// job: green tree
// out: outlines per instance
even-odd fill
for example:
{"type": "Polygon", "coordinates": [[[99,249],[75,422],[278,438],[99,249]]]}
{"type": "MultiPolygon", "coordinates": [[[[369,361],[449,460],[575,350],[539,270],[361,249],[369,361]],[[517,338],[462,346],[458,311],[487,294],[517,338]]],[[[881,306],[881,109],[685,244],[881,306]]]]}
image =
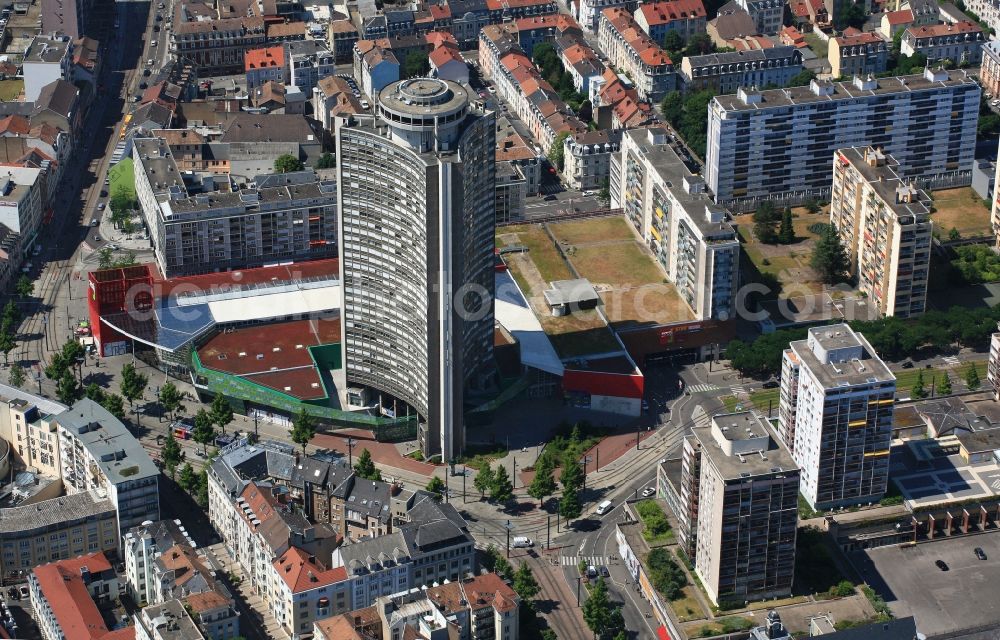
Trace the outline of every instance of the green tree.
{"type": "Polygon", "coordinates": [[[159,395],[159,402],[164,412],[168,415],[168,419],[173,421],[175,412],[183,409],[182,403],[183,395],[173,383],[168,381],[160,388],[159,395]]]}
{"type": "Polygon", "coordinates": [[[434,494],[436,499],[440,500],[442,497],[446,488],[444,481],[437,475],[431,477],[425,488],[428,491],[434,494]]]}
{"type": "Polygon", "coordinates": [[[162,457],[164,466],[173,479],[177,465],[182,461],[182,453],[181,448],[175,436],[171,433],[167,438],[162,451],[162,457]]]}
{"type": "Polygon", "coordinates": [[[481,492],[481,500],[493,484],[493,471],[488,463],[484,463],[478,470],[473,482],[475,488],[481,492]]]}
{"type": "Polygon", "coordinates": [[[980,378],[977,370],[974,364],[970,363],[967,368],[965,374],[964,379],[969,390],[975,390],[979,388],[981,384],[980,378]]]}
{"type": "Polygon", "coordinates": [[[953,227],[948,231],[948,239],[951,241],[956,241],[960,239],[961,235],[957,228],[953,227]]]}
{"type": "Polygon", "coordinates": [[[863,4],[858,4],[851,0],[838,0],[833,16],[834,28],[839,31],[842,31],[848,27],[852,27],[860,30],[864,25],[867,18],[863,4]]]}
{"type": "Polygon", "coordinates": [[[216,436],[216,432],[214,428],[214,424],[210,414],[204,409],[199,409],[195,416],[192,436],[195,441],[203,445],[203,453],[207,454],[207,445],[213,442],[216,436]]]}
{"type": "Polygon", "coordinates": [[[559,505],[559,512],[567,521],[572,520],[580,516],[582,512],[582,506],[579,498],[578,489],[571,485],[567,487],[564,487],[559,505]]]}
{"type": "Polygon", "coordinates": [[[126,363],[122,368],[119,388],[122,395],[129,403],[130,410],[134,408],[134,402],[142,397],[145,390],[148,384],[148,377],[144,374],[138,372],[132,363],[126,363]]]}
{"type": "Polygon", "coordinates": [[[581,121],[585,123],[592,123],[593,119],[593,107],[590,100],[584,100],[581,104],[580,108],[578,111],[578,116],[581,121]]]}
{"type": "Polygon", "coordinates": [[[194,470],[189,463],[185,463],[183,467],[181,467],[177,481],[179,486],[186,491],[190,493],[197,489],[198,479],[194,470]]]}
{"type": "Polygon", "coordinates": [[[611,196],[610,189],[610,182],[608,178],[606,178],[601,182],[601,187],[597,195],[597,199],[606,207],[610,205],[611,196]]]}
{"type": "Polygon", "coordinates": [[[753,215],[754,232],[760,242],[767,244],[775,244],[779,241],[779,237],[775,230],[775,226],[780,221],[781,216],[770,201],[763,201],[757,208],[753,215]]]}
{"type": "Polygon", "coordinates": [[[121,421],[125,421],[124,399],[120,395],[113,393],[105,393],[99,404],[116,418],[121,421]]]}
{"type": "Polygon", "coordinates": [[[18,295],[24,298],[31,296],[34,290],[34,282],[26,275],[22,275],[18,280],[15,286],[15,289],[18,295]]]}
{"type": "Polygon", "coordinates": [[[937,388],[937,393],[941,395],[950,395],[952,392],[952,387],[951,383],[950,378],[947,372],[942,372],[942,378],[937,388]]]}
{"type": "Polygon", "coordinates": [[[21,313],[18,307],[13,300],[9,300],[5,305],[3,309],[2,316],[3,322],[10,325],[11,328],[21,320],[21,313]]]}
{"type": "Polygon", "coordinates": [[[490,488],[490,496],[491,500],[502,504],[510,500],[513,496],[513,486],[509,475],[506,469],[503,465],[498,465],[494,472],[490,488]]]}
{"type": "Polygon", "coordinates": [[[366,448],[362,450],[354,467],[356,473],[360,478],[374,480],[381,479],[380,473],[373,461],[370,451],[366,448]]]}
{"type": "Polygon", "coordinates": [[[811,266],[820,276],[824,283],[833,284],[843,281],[848,268],[848,258],[839,238],[835,225],[829,225],[816,243],[811,260],[811,266]]]}
{"type": "Polygon", "coordinates": [[[572,487],[574,489],[579,490],[583,484],[583,471],[580,465],[576,452],[570,449],[563,458],[560,478],[560,482],[564,489],[572,487]]]}
{"type": "Polygon", "coordinates": [[[9,359],[9,353],[16,348],[17,344],[13,335],[5,328],[0,331],[0,352],[3,353],[5,366],[9,364],[8,357],[9,359]]]}
{"type": "Polygon", "coordinates": [[[420,50],[413,50],[406,56],[403,67],[402,74],[402,78],[426,77],[430,69],[429,59],[426,53],[420,50]]]}
{"type": "Polygon", "coordinates": [[[95,383],[89,383],[84,390],[84,397],[99,404],[104,400],[105,394],[104,390],[100,386],[95,383]]]}
{"type": "Polygon", "coordinates": [[[612,605],[609,598],[607,587],[603,578],[599,578],[591,590],[590,594],[583,606],[583,616],[587,625],[596,637],[603,637],[609,627],[611,620],[612,605]]]}
{"type": "Polygon", "coordinates": [[[195,496],[196,503],[200,506],[204,508],[208,506],[208,481],[207,472],[204,468],[198,476],[198,481],[195,496]]]}
{"type": "Polygon", "coordinates": [[[683,37],[677,29],[670,29],[665,36],[662,45],[662,47],[672,59],[679,57],[685,45],[685,42],[683,37]]]}
{"type": "Polygon", "coordinates": [[[821,206],[819,202],[814,198],[811,197],[805,202],[804,206],[809,213],[814,214],[821,212],[821,206]]]}
{"type": "Polygon", "coordinates": [[[225,436],[227,426],[232,423],[234,416],[231,405],[221,392],[214,397],[210,409],[210,413],[214,423],[222,432],[225,436]]]}
{"type": "Polygon", "coordinates": [[[290,154],[282,154],[274,160],[274,169],[276,173],[286,173],[299,171],[303,170],[304,166],[302,162],[296,157],[290,154]]]}
{"type": "Polygon", "coordinates": [[[812,80],[816,78],[816,74],[810,69],[803,68],[803,69],[790,79],[786,85],[786,87],[791,87],[806,86],[810,84],[812,80]]]}
{"type": "Polygon", "coordinates": [[[513,576],[513,589],[523,601],[531,601],[539,594],[540,588],[536,580],[530,567],[527,562],[522,562],[513,576]]]}
{"type": "Polygon", "coordinates": [[[569,132],[562,132],[555,137],[548,153],[548,160],[558,171],[562,171],[564,166],[564,142],[569,135],[569,132]]]}
{"type": "Polygon", "coordinates": [[[57,386],[56,395],[60,402],[66,405],[73,405],[79,397],[80,391],[78,381],[71,371],[67,367],[60,375],[57,381],[57,386]]]}
{"type": "Polygon", "coordinates": [[[137,202],[126,189],[120,188],[112,195],[108,202],[108,206],[111,210],[114,218],[117,220],[122,220],[126,214],[137,207],[137,202]]]}
{"type": "Polygon", "coordinates": [[[335,167],[335,159],[333,155],[328,152],[324,152],[320,158],[316,161],[315,166],[316,169],[330,169],[335,167]]]}
{"type": "Polygon", "coordinates": [[[293,442],[301,446],[304,454],[308,443],[316,435],[317,429],[317,423],[315,418],[307,413],[304,408],[301,408],[293,420],[290,436],[293,442]]]}
{"type": "Polygon", "coordinates": [[[684,51],[684,56],[688,57],[712,53],[716,48],[710,36],[706,33],[694,33],[687,41],[684,51]]]}
{"type": "Polygon", "coordinates": [[[114,258],[112,250],[105,246],[98,251],[98,268],[102,270],[112,268],[114,262],[114,258]]]}
{"type": "Polygon", "coordinates": [[[56,380],[60,378],[64,372],[69,370],[70,366],[66,359],[61,352],[55,352],[50,358],[49,364],[45,367],[44,372],[47,378],[52,380],[56,380]]]}
{"type": "Polygon", "coordinates": [[[493,557],[491,560],[494,572],[506,580],[512,580],[514,576],[514,570],[510,563],[505,556],[504,553],[494,547],[492,551],[493,557]]]}
{"type": "Polygon", "coordinates": [[[917,373],[917,378],[911,389],[911,397],[915,399],[923,399],[927,394],[925,388],[924,388],[923,371],[919,370],[917,373]]]}
{"type": "Polygon", "coordinates": [[[795,236],[792,213],[790,208],[786,207],[783,212],[778,234],[778,241],[782,244],[791,244],[795,242],[795,236]]]}
{"type": "Polygon", "coordinates": [[[615,636],[613,640],[628,640],[626,633],[624,630],[618,632],[615,636]]]}
{"type": "Polygon", "coordinates": [[[684,97],[682,93],[677,91],[667,93],[660,105],[665,120],[675,127],[679,127],[684,108],[684,97]]]}
{"type": "Polygon", "coordinates": [[[553,495],[556,490],[556,484],[553,475],[553,470],[552,465],[548,456],[543,456],[536,462],[535,469],[535,474],[528,489],[528,494],[537,500],[542,503],[546,497],[553,495]]]}
{"type": "Polygon", "coordinates": [[[8,381],[10,385],[16,388],[20,388],[26,381],[26,374],[24,368],[16,361],[11,367],[9,372],[8,381]]]}
{"type": "Polygon", "coordinates": [[[556,633],[550,628],[546,628],[541,631],[541,640],[558,640],[556,633]]]}

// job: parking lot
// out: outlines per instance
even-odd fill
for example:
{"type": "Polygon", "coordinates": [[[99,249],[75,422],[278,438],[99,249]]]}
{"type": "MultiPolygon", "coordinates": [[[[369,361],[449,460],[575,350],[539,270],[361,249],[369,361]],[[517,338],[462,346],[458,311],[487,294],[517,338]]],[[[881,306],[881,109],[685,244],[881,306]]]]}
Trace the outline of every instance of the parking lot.
{"type": "Polygon", "coordinates": [[[996,584],[1000,583],[1000,534],[990,533],[937,540],[906,548],[892,546],[851,553],[851,559],[866,581],[883,596],[896,617],[913,615],[916,619],[918,631],[927,636],[1000,623],[1000,601],[997,597],[996,584]],[[973,550],[981,546],[987,557],[986,561],[977,559],[973,550]],[[948,571],[940,570],[935,564],[940,559],[948,565],[948,571]]]}

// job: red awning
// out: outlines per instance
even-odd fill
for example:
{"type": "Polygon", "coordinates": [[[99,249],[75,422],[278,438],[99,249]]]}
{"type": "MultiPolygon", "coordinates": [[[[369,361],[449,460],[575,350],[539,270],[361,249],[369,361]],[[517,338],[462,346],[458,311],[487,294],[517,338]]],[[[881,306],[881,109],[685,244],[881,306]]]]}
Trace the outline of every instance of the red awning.
{"type": "Polygon", "coordinates": [[[665,626],[660,626],[657,631],[657,635],[660,640],[671,640],[668,632],[665,626]]]}

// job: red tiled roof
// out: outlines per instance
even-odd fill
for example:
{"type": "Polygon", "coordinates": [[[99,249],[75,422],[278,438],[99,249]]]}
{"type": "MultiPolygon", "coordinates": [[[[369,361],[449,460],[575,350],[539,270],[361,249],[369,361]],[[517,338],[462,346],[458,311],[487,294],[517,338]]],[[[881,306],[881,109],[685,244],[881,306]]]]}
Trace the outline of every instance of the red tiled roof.
{"type": "Polygon", "coordinates": [[[269,47],[249,50],[245,54],[245,70],[278,67],[284,67],[284,49],[280,46],[269,47]]]}
{"type": "Polygon", "coordinates": [[[337,276],[339,272],[339,261],[335,258],[272,266],[180,277],[162,280],[155,271],[152,272],[164,295],[169,295],[178,287],[183,287],[183,291],[223,291],[237,285],[245,286],[281,281],[295,281],[320,276],[337,276]]]}
{"type": "Polygon", "coordinates": [[[646,65],[670,65],[672,61],[663,49],[652,40],[634,19],[628,11],[621,7],[613,7],[602,10],[603,15],[629,45],[639,56],[646,65]]]}
{"type": "Polygon", "coordinates": [[[434,68],[439,69],[447,63],[452,61],[465,62],[457,50],[447,46],[441,46],[433,50],[429,56],[429,59],[434,68]]]}
{"type": "Polygon", "coordinates": [[[207,591],[192,595],[185,598],[185,602],[195,613],[200,613],[211,610],[230,606],[231,602],[215,591],[207,591]]]}
{"type": "Polygon", "coordinates": [[[510,611],[517,606],[517,593],[495,573],[482,574],[464,582],[463,586],[467,596],[470,607],[475,610],[485,605],[491,605],[500,612],[510,611]]]}
{"type": "Polygon", "coordinates": [[[981,32],[982,28],[977,24],[970,21],[964,21],[953,24],[948,24],[926,25],[918,27],[909,27],[906,31],[916,38],[942,36],[954,34],[975,33],[981,32]]]}
{"type": "Polygon", "coordinates": [[[888,12],[883,15],[885,17],[890,25],[910,24],[914,20],[911,9],[903,9],[903,10],[888,12]]]}
{"type": "Polygon", "coordinates": [[[448,19],[452,17],[450,6],[445,3],[440,4],[432,3],[429,7],[430,12],[434,20],[439,20],[448,19]]]}
{"type": "Polygon", "coordinates": [[[327,570],[306,552],[296,547],[291,547],[285,554],[274,561],[273,565],[281,578],[294,594],[330,585],[347,579],[347,572],[345,567],[338,567],[327,570]]]}
{"type": "Polygon", "coordinates": [[[49,605],[66,640],[97,640],[108,635],[109,631],[81,576],[81,571],[85,566],[92,574],[110,570],[111,566],[102,552],[47,564],[37,567],[33,571],[41,591],[49,605]]]}
{"type": "Polygon", "coordinates": [[[701,0],[666,0],[666,1],[641,5],[640,10],[647,23],[651,26],[667,24],[676,20],[687,20],[708,17],[705,8],[701,0]]]}
{"type": "Polygon", "coordinates": [[[0,135],[8,134],[17,135],[23,135],[29,133],[30,129],[30,123],[28,119],[23,116],[14,114],[6,117],[0,120],[0,135]]]}
{"type": "Polygon", "coordinates": [[[849,34],[846,33],[841,36],[833,38],[840,46],[848,46],[869,44],[884,43],[885,41],[880,35],[874,32],[861,32],[849,34]]]}
{"type": "Polygon", "coordinates": [[[274,38],[292,36],[305,35],[306,27],[304,22],[298,21],[296,22],[291,22],[275,24],[268,24],[266,34],[268,38],[274,38]]]}

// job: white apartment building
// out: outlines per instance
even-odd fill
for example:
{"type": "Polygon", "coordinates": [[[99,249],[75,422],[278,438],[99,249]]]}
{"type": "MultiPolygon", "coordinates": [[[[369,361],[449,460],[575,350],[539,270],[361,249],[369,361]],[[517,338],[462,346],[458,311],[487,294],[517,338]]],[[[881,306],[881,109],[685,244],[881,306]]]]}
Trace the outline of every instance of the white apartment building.
{"type": "Polygon", "coordinates": [[[994,399],[1000,401],[1000,323],[998,323],[998,332],[991,334],[988,365],[987,372],[987,381],[993,392],[994,399]]]}
{"type": "Polygon", "coordinates": [[[898,165],[893,158],[873,147],[841,149],[834,154],[830,217],[850,258],[851,274],[861,291],[883,316],[910,317],[924,312],[927,300],[927,289],[932,241],[932,225],[929,215],[930,197],[898,173],[898,165]]]}
{"type": "Polygon", "coordinates": [[[682,484],[690,483],[696,488],[689,510],[694,519],[688,528],[696,531],[695,569],[712,601],[718,604],[789,596],[793,582],[798,511],[799,471],[787,449],[778,441],[766,419],[752,411],[713,416],[709,425],[693,427],[684,444],[684,457],[698,457],[685,468],[700,470],[697,478],[682,478],[682,484]]]}
{"type": "Polygon", "coordinates": [[[162,520],[160,521],[144,523],[130,529],[124,534],[122,542],[122,555],[125,568],[126,588],[133,601],[139,605],[164,602],[161,592],[161,580],[162,576],[158,574],[155,560],[164,552],[175,545],[183,544],[194,548],[194,543],[184,529],[179,520],[162,520]]]}
{"type": "Polygon", "coordinates": [[[600,190],[610,179],[611,158],[619,152],[621,133],[616,130],[599,130],[577,134],[564,139],[564,161],[563,176],[571,188],[578,190],[600,190]]]}
{"type": "Polygon", "coordinates": [[[629,12],[635,12],[639,3],[635,0],[580,0],[580,3],[573,3],[572,7],[578,9],[578,13],[574,16],[582,27],[594,33],[598,32],[602,12],[606,9],[622,7],[629,12]]]}
{"type": "Polygon", "coordinates": [[[982,47],[982,59],[979,74],[979,78],[986,93],[992,96],[1000,95],[1000,41],[993,40],[984,43],[982,47]]]}
{"type": "Polygon", "coordinates": [[[807,340],[792,342],[783,357],[779,404],[779,433],[801,471],[801,494],[813,508],[823,510],[877,502],[884,496],[887,486],[896,384],[896,379],[865,338],[844,324],[809,329],[807,340]]]}
{"type": "Polygon", "coordinates": [[[136,193],[161,274],[171,276],[216,270],[259,266],[273,262],[328,258],[337,255],[337,221],[336,182],[319,179],[311,170],[262,176],[246,188],[230,191],[189,192],[169,145],[161,138],[133,139],[136,193]]]}
{"type": "Polygon", "coordinates": [[[21,236],[21,249],[29,249],[40,231],[44,210],[49,201],[46,182],[43,178],[47,176],[49,168],[38,168],[10,166],[0,172],[0,222],[7,227],[21,236]]]}
{"type": "Polygon", "coordinates": [[[352,609],[351,585],[347,579],[347,571],[342,567],[328,569],[317,563],[316,558],[301,549],[292,547],[273,562],[273,570],[270,574],[271,612],[293,640],[311,635],[316,621],[344,613],[352,609]]]}
{"type": "Polygon", "coordinates": [[[620,154],[611,171],[612,207],[623,207],[627,218],[698,319],[727,319],[733,317],[739,277],[739,242],[735,231],[726,219],[728,212],[713,203],[700,176],[691,174],[672,147],[666,129],[650,128],[624,131],[620,154]]]}
{"type": "Polygon", "coordinates": [[[180,600],[170,600],[163,603],[153,604],[143,608],[133,615],[135,640],[174,640],[180,638],[187,640],[205,640],[205,637],[180,600]]]}
{"type": "Polygon", "coordinates": [[[963,3],[967,11],[973,13],[995,31],[1000,32],[1000,0],[969,0],[963,3]]]}
{"type": "Polygon", "coordinates": [[[935,188],[970,184],[981,90],[973,75],[964,70],[927,69],[923,74],[896,78],[857,78],[852,82],[812,82],[811,86],[765,91],[740,90],[736,95],[717,96],[709,105],[706,180],[718,204],[742,211],[753,210],[762,199],[780,206],[798,204],[812,198],[828,199],[831,185],[831,155],[839,148],[875,145],[898,160],[902,174],[935,188]]]}
{"type": "Polygon", "coordinates": [[[56,80],[61,79],[72,82],[73,58],[73,44],[71,39],[66,35],[50,36],[39,35],[34,37],[24,53],[22,68],[24,83],[24,102],[34,102],[38,99],[43,87],[56,80]]]}
{"type": "Polygon", "coordinates": [[[754,20],[758,34],[770,36],[776,35],[782,26],[785,0],[737,0],[737,4],[754,20]]]}
{"type": "Polygon", "coordinates": [[[57,427],[62,478],[67,491],[71,493],[96,489],[103,491],[116,504],[119,529],[122,533],[147,520],[158,520],[160,515],[158,483],[160,473],[143,447],[121,422],[96,402],[85,398],[54,418],[57,427]]]}
{"type": "Polygon", "coordinates": [[[645,33],[633,17],[631,12],[619,6],[602,10],[598,33],[600,48],[606,53],[610,62],[618,72],[626,74],[632,81],[640,97],[645,100],[656,103],[663,99],[666,93],[674,89],[676,80],[673,63],[667,53],[645,33]]]}
{"type": "Polygon", "coordinates": [[[397,531],[390,534],[343,545],[335,550],[332,557],[332,566],[345,571],[350,590],[350,595],[353,609],[371,606],[377,598],[410,589],[412,583],[410,565],[412,560],[406,545],[406,541],[401,532],[397,531]]]}
{"type": "Polygon", "coordinates": [[[964,21],[965,22],[917,26],[912,26],[906,29],[901,40],[900,53],[909,56],[920,53],[926,56],[928,64],[940,63],[947,60],[957,65],[978,66],[982,59],[982,47],[988,36],[976,22],[964,21]]]}
{"type": "Polygon", "coordinates": [[[111,565],[102,552],[36,566],[29,576],[28,584],[33,618],[37,622],[44,640],[66,640],[80,637],[81,626],[86,625],[87,637],[101,637],[110,633],[96,604],[108,605],[119,596],[118,579],[111,565]]]}
{"type": "Polygon", "coordinates": [[[297,53],[291,48],[294,43],[290,43],[289,57],[290,84],[300,89],[304,95],[310,96],[320,79],[336,74],[336,59],[334,53],[324,50],[297,53]]]}

